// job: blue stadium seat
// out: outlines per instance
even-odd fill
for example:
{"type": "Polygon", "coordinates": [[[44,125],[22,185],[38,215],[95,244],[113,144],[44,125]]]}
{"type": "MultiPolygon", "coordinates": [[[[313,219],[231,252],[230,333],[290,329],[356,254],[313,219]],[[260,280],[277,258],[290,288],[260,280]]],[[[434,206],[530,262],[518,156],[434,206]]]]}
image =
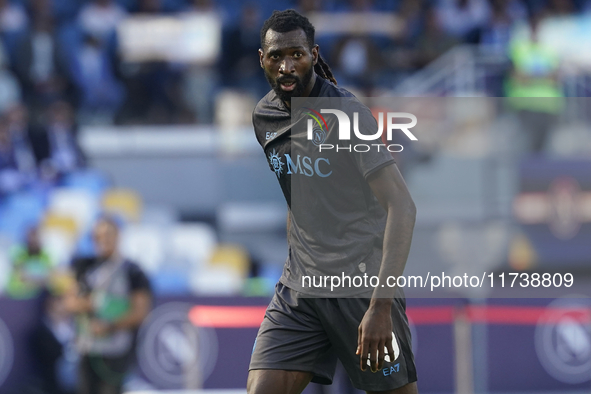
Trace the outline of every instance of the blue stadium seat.
{"type": "Polygon", "coordinates": [[[97,196],[101,195],[110,185],[107,176],[99,170],[89,169],[74,172],[66,175],[62,182],[62,186],[86,190],[97,196]]]}
{"type": "Polygon", "coordinates": [[[0,232],[10,237],[15,242],[19,242],[23,240],[28,229],[33,226],[38,224],[45,210],[45,198],[42,194],[33,192],[21,192],[8,197],[0,209],[0,232]]]}
{"type": "Polygon", "coordinates": [[[156,296],[163,295],[186,295],[191,293],[187,272],[183,269],[162,269],[150,278],[153,290],[156,296]]]}
{"type": "Polygon", "coordinates": [[[92,238],[92,231],[87,231],[79,237],[75,249],[75,256],[94,256],[96,252],[95,251],[95,247],[94,242],[92,238]]]}

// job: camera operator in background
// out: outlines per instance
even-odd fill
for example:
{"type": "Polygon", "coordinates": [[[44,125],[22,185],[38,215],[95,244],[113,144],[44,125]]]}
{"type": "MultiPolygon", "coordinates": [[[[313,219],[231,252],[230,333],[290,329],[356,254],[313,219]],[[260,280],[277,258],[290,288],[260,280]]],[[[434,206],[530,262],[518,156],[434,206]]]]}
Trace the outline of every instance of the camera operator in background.
{"type": "Polygon", "coordinates": [[[75,263],[74,269],[77,281],[77,288],[69,297],[67,303],[69,310],[76,315],[77,325],[77,346],[81,356],[79,370],[79,394],[114,394],[121,393],[126,374],[133,365],[136,334],[139,327],[150,311],[152,297],[149,281],[138,265],[122,257],[118,251],[119,229],[116,221],[109,217],[101,217],[94,226],[93,236],[96,247],[96,258],[75,263]]]}

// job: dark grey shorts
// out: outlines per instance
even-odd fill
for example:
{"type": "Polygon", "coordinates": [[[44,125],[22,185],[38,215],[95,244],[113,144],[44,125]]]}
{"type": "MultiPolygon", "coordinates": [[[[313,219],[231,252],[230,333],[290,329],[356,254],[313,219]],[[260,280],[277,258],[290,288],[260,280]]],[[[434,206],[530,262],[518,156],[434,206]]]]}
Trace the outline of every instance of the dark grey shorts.
{"type": "Polygon", "coordinates": [[[405,298],[397,298],[393,304],[392,313],[393,328],[399,350],[399,356],[392,362],[385,362],[382,370],[372,373],[369,367],[365,371],[361,371],[359,357],[356,353],[358,337],[358,327],[369,305],[369,298],[310,298],[279,283],[276,287],[275,294],[268,307],[254,345],[249,370],[264,369],[306,371],[314,373],[313,382],[331,385],[338,357],[341,361],[355,387],[361,390],[380,391],[396,389],[417,380],[413,354],[411,348],[411,337],[405,310],[405,298]]]}

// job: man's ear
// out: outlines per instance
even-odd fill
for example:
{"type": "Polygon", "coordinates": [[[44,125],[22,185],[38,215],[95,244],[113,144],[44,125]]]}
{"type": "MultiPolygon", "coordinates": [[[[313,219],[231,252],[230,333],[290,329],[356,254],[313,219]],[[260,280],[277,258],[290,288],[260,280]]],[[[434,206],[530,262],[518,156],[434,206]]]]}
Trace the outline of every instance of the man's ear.
{"type": "Polygon", "coordinates": [[[313,63],[313,65],[316,65],[318,61],[319,51],[319,47],[316,43],[312,49],[313,63]]]}
{"type": "Polygon", "coordinates": [[[263,61],[263,50],[261,49],[258,50],[259,56],[259,60],[261,68],[264,68],[263,61]]]}

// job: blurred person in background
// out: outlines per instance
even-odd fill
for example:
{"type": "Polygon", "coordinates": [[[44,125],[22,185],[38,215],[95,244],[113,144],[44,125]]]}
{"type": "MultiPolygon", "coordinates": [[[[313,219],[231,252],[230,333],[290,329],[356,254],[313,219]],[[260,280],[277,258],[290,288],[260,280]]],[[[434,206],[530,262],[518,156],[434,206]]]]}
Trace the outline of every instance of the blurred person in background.
{"type": "Polygon", "coordinates": [[[11,255],[12,269],[6,289],[7,294],[11,297],[17,299],[27,299],[36,297],[47,284],[50,276],[53,264],[49,255],[43,248],[41,244],[39,228],[34,226],[27,232],[25,245],[16,245],[11,255]]]}
{"type": "Polygon", "coordinates": [[[552,48],[540,41],[539,36],[540,26],[546,14],[544,10],[533,14],[529,19],[527,29],[511,39],[509,54],[512,65],[512,69],[507,79],[505,90],[511,107],[518,112],[522,132],[527,142],[527,149],[531,152],[537,154],[544,150],[552,128],[556,126],[557,119],[563,105],[563,92],[559,77],[560,63],[560,57],[552,48]]]}
{"type": "Polygon", "coordinates": [[[577,11],[573,0],[548,0],[547,8],[550,15],[557,17],[568,17],[573,15],[577,11]]]}
{"type": "Polygon", "coordinates": [[[0,200],[5,196],[15,191],[19,190],[24,183],[24,176],[20,174],[13,147],[11,135],[9,130],[8,123],[4,117],[0,117],[0,200]]]}
{"type": "MultiPolygon", "coordinates": [[[[179,123],[179,115],[183,115],[186,107],[184,103],[181,86],[183,70],[161,59],[151,60],[121,64],[120,73],[125,84],[126,98],[117,116],[117,123],[126,124],[164,124],[179,123]]],[[[163,11],[162,0],[139,0],[135,16],[156,16],[163,11]]],[[[206,96],[206,91],[201,93],[206,96]]]]}
{"type": "Polygon", "coordinates": [[[4,44],[0,41],[0,114],[4,114],[9,108],[19,103],[22,97],[22,90],[19,82],[16,76],[10,69],[10,60],[4,44]]]}
{"type": "MultiPolygon", "coordinates": [[[[19,39],[15,56],[14,69],[23,89],[23,99],[32,114],[32,118],[37,120],[45,106],[52,101],[61,97],[66,97],[70,94],[71,84],[69,83],[67,66],[61,46],[55,35],[55,29],[52,16],[48,10],[38,10],[42,6],[37,5],[34,10],[38,11],[33,14],[32,28],[19,39]]],[[[47,0],[36,0],[36,3],[45,2],[47,0]]]]}
{"type": "Polygon", "coordinates": [[[73,285],[72,280],[70,276],[63,275],[56,278],[38,295],[38,319],[31,333],[29,343],[32,352],[35,356],[34,363],[35,378],[32,384],[37,394],[74,394],[76,390],[78,355],[75,348],[75,327],[71,315],[66,308],[65,301],[65,295],[73,285]]]}
{"type": "Polygon", "coordinates": [[[447,33],[466,43],[475,44],[479,43],[482,30],[490,18],[490,8],[487,0],[440,0],[437,4],[438,17],[443,28],[447,33]]]}
{"type": "Polygon", "coordinates": [[[117,394],[122,392],[122,387],[127,373],[133,365],[135,352],[135,342],[137,331],[151,309],[151,290],[149,280],[139,266],[121,256],[118,250],[119,230],[117,222],[112,217],[102,217],[95,224],[93,234],[96,250],[96,258],[74,267],[78,286],[68,295],[67,308],[77,316],[77,347],[81,355],[79,370],[79,394],[117,394]]]}
{"type": "MultiPolygon", "coordinates": [[[[333,66],[336,74],[340,76],[342,85],[354,87],[363,90],[365,95],[370,95],[373,87],[375,77],[383,69],[384,63],[381,50],[379,49],[371,36],[362,32],[356,32],[343,35],[338,39],[331,51],[331,55],[329,60],[333,66]]],[[[347,5],[352,13],[362,13],[371,11],[373,4],[373,0],[349,0],[347,5]]]]}
{"type": "Polygon", "coordinates": [[[335,72],[341,76],[343,85],[355,87],[364,91],[366,95],[369,95],[374,84],[374,76],[382,70],[384,63],[380,49],[376,45],[370,36],[363,34],[349,34],[340,38],[335,45],[332,52],[331,61],[335,66],[335,72]]]}
{"type": "Polygon", "coordinates": [[[426,66],[458,44],[458,40],[451,35],[445,32],[442,27],[436,11],[433,7],[428,7],[424,14],[424,28],[423,33],[418,36],[414,43],[410,57],[415,68],[419,69],[426,66]]]}
{"type": "Polygon", "coordinates": [[[125,92],[122,85],[116,77],[113,67],[113,62],[108,48],[104,38],[89,32],[85,32],[82,48],[74,54],[71,65],[71,74],[79,95],[79,113],[81,121],[85,123],[112,123],[116,113],[122,104],[125,96],[125,92]]]}
{"type": "Polygon", "coordinates": [[[27,14],[25,8],[19,3],[8,0],[0,0],[0,36],[8,52],[10,60],[14,59],[14,54],[16,49],[16,45],[19,35],[23,33],[27,28],[29,23],[27,14]]]}
{"type": "Polygon", "coordinates": [[[225,76],[222,83],[239,88],[251,94],[255,97],[259,97],[265,94],[267,87],[265,79],[260,73],[260,66],[256,58],[252,58],[252,53],[256,53],[260,45],[260,32],[261,16],[260,7],[255,3],[246,3],[243,6],[239,23],[224,32],[222,47],[222,55],[219,64],[219,70],[221,74],[225,76]]]}
{"type": "MultiPolygon", "coordinates": [[[[226,75],[225,80],[229,85],[233,85],[238,81],[249,83],[250,75],[248,68],[241,70],[236,76],[236,70],[232,69],[234,59],[226,59],[222,56],[218,64],[195,64],[187,66],[180,77],[181,91],[185,102],[177,106],[180,110],[184,105],[188,108],[196,119],[194,121],[201,124],[211,124],[213,120],[213,98],[217,92],[220,81],[219,75],[226,75]]],[[[216,7],[212,0],[191,0],[185,10],[186,12],[202,14],[209,18],[223,19],[221,7],[216,7]]],[[[233,54],[238,58],[244,52],[239,38],[232,36],[233,40],[239,39],[237,42],[231,42],[233,54]]],[[[226,45],[226,31],[222,31],[222,53],[224,53],[223,49],[226,45]]]]}
{"type": "Polygon", "coordinates": [[[512,32],[516,24],[523,22],[527,19],[527,9],[523,3],[519,0],[490,0],[491,10],[491,16],[489,21],[482,31],[481,44],[486,46],[487,50],[491,50],[500,54],[506,54],[509,44],[512,32]]]}
{"type": "Polygon", "coordinates": [[[8,162],[8,169],[17,171],[12,175],[18,175],[18,181],[15,190],[33,184],[37,179],[37,163],[32,146],[31,139],[32,132],[29,125],[28,112],[25,106],[19,103],[9,108],[5,113],[3,120],[4,125],[0,126],[2,133],[9,133],[3,137],[4,144],[3,145],[5,168],[8,162]]]}
{"type": "Polygon", "coordinates": [[[297,3],[297,8],[301,13],[305,15],[314,12],[321,11],[323,6],[323,0],[298,0],[297,3]]]}
{"type": "Polygon", "coordinates": [[[115,33],[117,26],[122,20],[126,18],[127,13],[123,7],[113,0],[90,0],[80,11],[78,18],[78,23],[82,31],[98,39],[107,40],[115,33]]]}
{"type": "Polygon", "coordinates": [[[78,128],[76,124],[74,110],[70,104],[66,101],[56,101],[47,108],[44,124],[41,130],[34,134],[33,145],[37,159],[40,164],[40,169],[44,178],[55,179],[86,166],[86,158],[78,142],[78,128]]]}

